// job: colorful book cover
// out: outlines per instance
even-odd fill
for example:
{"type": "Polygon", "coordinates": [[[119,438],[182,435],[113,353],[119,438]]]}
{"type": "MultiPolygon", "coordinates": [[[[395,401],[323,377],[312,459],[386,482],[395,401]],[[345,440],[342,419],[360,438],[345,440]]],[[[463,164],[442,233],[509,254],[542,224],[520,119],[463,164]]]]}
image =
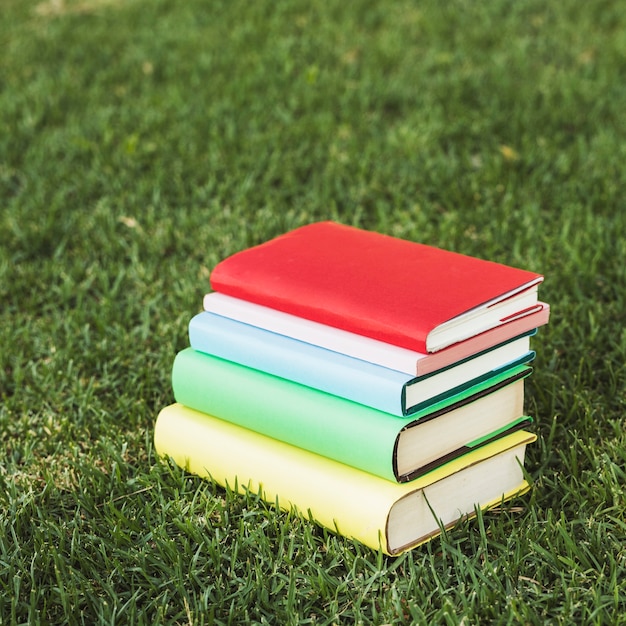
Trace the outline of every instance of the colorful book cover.
{"type": "Polygon", "coordinates": [[[514,319],[538,310],[537,286],[544,279],[540,274],[473,257],[332,222],[320,222],[301,227],[262,244],[237,253],[220,262],[211,273],[211,285],[213,290],[321,323],[421,352],[434,352],[514,319]]]}
{"type": "Polygon", "coordinates": [[[247,490],[285,509],[293,509],[333,531],[390,555],[396,555],[436,536],[442,528],[455,524],[460,518],[474,515],[476,508],[484,509],[501,503],[528,489],[523,473],[525,447],[536,438],[523,430],[483,447],[413,482],[400,484],[390,482],[180,405],[174,404],[163,409],[157,418],[154,437],[157,454],[172,458],[176,464],[190,472],[213,480],[238,492],[247,490]]]}

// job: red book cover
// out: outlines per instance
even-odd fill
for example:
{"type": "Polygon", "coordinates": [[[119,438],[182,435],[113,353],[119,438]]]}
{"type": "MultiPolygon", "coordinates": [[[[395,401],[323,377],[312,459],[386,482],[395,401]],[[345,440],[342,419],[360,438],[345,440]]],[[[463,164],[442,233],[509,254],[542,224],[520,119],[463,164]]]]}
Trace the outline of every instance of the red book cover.
{"type": "Polygon", "coordinates": [[[257,246],[239,252],[220,262],[211,273],[211,285],[213,290],[308,319],[421,352],[433,352],[537,309],[536,285],[543,279],[539,274],[370,231],[327,221],[303,226],[257,246]],[[433,335],[444,328],[451,330],[437,343],[433,335]]]}

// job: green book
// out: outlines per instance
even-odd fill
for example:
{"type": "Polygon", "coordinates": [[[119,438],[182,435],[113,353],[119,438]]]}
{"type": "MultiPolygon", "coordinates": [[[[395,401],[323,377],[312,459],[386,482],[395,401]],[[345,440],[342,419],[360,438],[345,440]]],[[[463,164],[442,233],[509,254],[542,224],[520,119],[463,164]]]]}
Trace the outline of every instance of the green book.
{"type": "Polygon", "coordinates": [[[172,376],[174,395],[178,403],[287,443],[395,482],[409,481],[467,452],[504,435],[527,426],[533,420],[523,414],[524,380],[532,371],[531,367],[521,365],[502,372],[499,376],[466,389],[408,417],[395,416],[300,384],[187,348],[178,353],[174,361],[172,376]]]}

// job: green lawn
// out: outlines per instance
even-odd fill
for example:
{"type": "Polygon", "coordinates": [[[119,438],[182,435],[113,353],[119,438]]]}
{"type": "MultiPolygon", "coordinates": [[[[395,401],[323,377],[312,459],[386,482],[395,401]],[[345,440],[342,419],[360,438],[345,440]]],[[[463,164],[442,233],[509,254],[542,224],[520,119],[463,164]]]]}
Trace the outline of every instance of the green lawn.
{"type": "Polygon", "coordinates": [[[626,330],[626,14],[618,1],[377,2],[141,0],[3,0],[0,13],[0,624],[233,624],[237,623],[626,624],[626,330]],[[187,345],[186,323],[200,308],[212,267],[226,255],[317,219],[330,219],[542,272],[546,278],[540,293],[552,306],[552,322],[533,339],[537,365],[527,387],[527,406],[539,438],[529,451],[527,466],[534,490],[504,510],[489,512],[396,559],[384,557],[293,515],[277,512],[254,497],[237,497],[155,458],[152,427],[159,409],[173,400],[169,375],[175,353],[187,345]]]}

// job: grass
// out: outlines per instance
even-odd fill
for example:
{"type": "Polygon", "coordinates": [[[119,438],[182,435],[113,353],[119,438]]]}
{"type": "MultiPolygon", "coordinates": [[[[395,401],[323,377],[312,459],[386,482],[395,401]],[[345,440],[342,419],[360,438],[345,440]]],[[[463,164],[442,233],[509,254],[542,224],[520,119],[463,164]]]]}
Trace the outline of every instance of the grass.
{"type": "Polygon", "coordinates": [[[288,0],[282,3],[118,0],[4,1],[0,32],[0,392],[0,624],[220,624],[253,623],[625,624],[626,611],[625,386],[626,189],[626,19],[618,2],[439,2],[351,3],[288,0]],[[211,269],[222,257],[299,225],[328,218],[542,272],[547,277],[540,293],[553,307],[551,323],[532,340],[538,355],[526,397],[539,439],[527,458],[534,491],[511,506],[458,525],[445,536],[396,559],[383,557],[291,514],[279,513],[256,498],[235,496],[157,459],[150,440],[156,413],[172,399],[169,373],[175,352],[186,345],[186,321],[199,309],[211,269]]]}

